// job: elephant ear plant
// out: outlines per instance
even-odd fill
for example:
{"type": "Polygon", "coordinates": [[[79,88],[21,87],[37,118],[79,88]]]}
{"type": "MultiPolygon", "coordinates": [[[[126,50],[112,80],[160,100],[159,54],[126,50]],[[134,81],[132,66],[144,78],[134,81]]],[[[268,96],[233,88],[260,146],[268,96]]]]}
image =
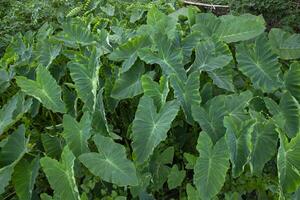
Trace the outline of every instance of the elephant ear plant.
{"type": "Polygon", "coordinates": [[[181,7],[180,3],[173,1],[139,1],[135,4],[111,0],[105,1],[92,0],[79,5],[53,23],[46,23],[36,32],[19,33],[14,36],[0,60],[0,194],[2,199],[82,200],[113,199],[183,199],[198,200],[221,199],[298,199],[300,194],[300,61],[300,35],[275,28],[267,31],[263,17],[249,14],[216,16],[209,13],[200,13],[196,7],[181,7]]]}

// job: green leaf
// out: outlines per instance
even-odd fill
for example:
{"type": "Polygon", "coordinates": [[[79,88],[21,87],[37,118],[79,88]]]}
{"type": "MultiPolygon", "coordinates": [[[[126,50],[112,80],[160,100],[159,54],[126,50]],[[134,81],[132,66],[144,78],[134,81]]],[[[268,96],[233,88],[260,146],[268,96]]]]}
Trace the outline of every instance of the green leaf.
{"type": "Polygon", "coordinates": [[[109,55],[109,59],[113,60],[114,61],[123,61],[122,65],[122,69],[121,72],[123,73],[129,70],[131,67],[136,61],[138,57],[138,55],[137,53],[139,49],[146,47],[150,45],[150,41],[148,37],[144,36],[137,36],[135,37],[130,39],[125,43],[120,46],[109,55]]]}
{"type": "Polygon", "coordinates": [[[169,87],[168,80],[166,77],[162,76],[160,78],[159,83],[156,82],[152,80],[152,78],[148,75],[143,75],[141,78],[142,85],[144,93],[144,95],[145,95],[152,98],[154,101],[154,103],[159,110],[165,103],[169,92],[169,87]]]}
{"type": "Polygon", "coordinates": [[[300,136],[299,132],[289,143],[288,141],[284,134],[283,135],[280,131],[279,137],[280,135],[280,146],[278,150],[277,160],[277,164],[279,181],[282,191],[286,193],[291,193],[296,191],[300,185],[300,176],[299,172],[300,168],[300,136]]]}
{"type": "Polygon", "coordinates": [[[300,107],[298,102],[289,92],[285,92],[282,96],[280,100],[279,106],[282,114],[284,118],[284,127],[282,127],[285,131],[289,138],[293,138],[299,132],[300,128],[300,107]]]}
{"type": "Polygon", "coordinates": [[[52,61],[59,55],[61,50],[61,46],[60,44],[56,44],[49,39],[45,39],[38,42],[37,45],[36,49],[37,59],[40,65],[44,66],[47,68],[51,65],[52,61]]]}
{"type": "Polygon", "coordinates": [[[214,84],[218,86],[218,87],[229,91],[234,92],[233,77],[234,72],[231,66],[232,65],[229,65],[222,68],[213,70],[214,71],[209,71],[207,72],[209,76],[213,81],[214,84]]]}
{"type": "Polygon", "coordinates": [[[269,120],[261,121],[258,118],[257,121],[254,127],[251,140],[252,142],[253,148],[251,153],[250,166],[252,174],[257,175],[261,175],[265,164],[275,155],[277,148],[278,134],[276,131],[276,126],[273,121],[269,120]]]}
{"type": "Polygon", "coordinates": [[[74,171],[73,169],[75,157],[69,148],[66,146],[63,151],[61,156],[61,160],[59,163],[57,160],[49,158],[47,156],[40,159],[40,161],[43,171],[44,171],[49,182],[51,187],[54,191],[55,196],[59,197],[59,199],[78,200],[80,200],[79,194],[74,175],[74,171]]]}
{"type": "Polygon", "coordinates": [[[183,63],[183,56],[182,49],[178,47],[177,43],[175,43],[175,41],[169,39],[164,35],[160,35],[159,37],[155,38],[154,43],[158,51],[154,51],[150,48],[144,48],[139,50],[138,53],[139,57],[143,60],[148,64],[158,64],[162,69],[164,75],[168,77],[173,73],[177,75],[180,79],[181,80],[186,80],[186,73],[182,63],[183,63]]]}
{"type": "Polygon", "coordinates": [[[221,138],[214,146],[212,141],[207,133],[201,132],[198,139],[197,150],[199,151],[200,155],[195,164],[194,169],[194,183],[196,187],[199,192],[201,199],[211,199],[216,196],[221,189],[225,181],[226,173],[229,167],[229,155],[226,143],[224,138],[221,138]]]}
{"type": "Polygon", "coordinates": [[[277,56],[273,54],[267,41],[266,37],[258,37],[253,44],[249,45],[243,44],[237,45],[237,55],[238,69],[245,75],[250,78],[252,83],[255,88],[263,91],[264,92],[271,92],[279,88],[282,84],[279,78],[280,70],[280,65],[278,61],[277,56]]]}
{"type": "Polygon", "coordinates": [[[0,111],[0,135],[9,128],[21,118],[30,108],[32,104],[32,99],[29,99],[25,100],[25,96],[24,93],[20,92],[19,92],[13,96],[5,105],[3,105],[0,111]]]}
{"type": "Polygon", "coordinates": [[[248,162],[250,157],[251,149],[252,151],[251,135],[253,131],[254,124],[255,120],[237,121],[234,117],[230,116],[226,116],[224,119],[224,125],[226,128],[226,132],[225,136],[226,140],[229,150],[230,154],[230,158],[232,165],[232,176],[234,177],[238,177],[243,171],[245,166],[248,162]]]}
{"type": "Polygon", "coordinates": [[[63,126],[64,130],[63,132],[63,136],[65,139],[68,146],[75,156],[79,156],[83,153],[85,153],[89,152],[88,144],[87,140],[90,138],[91,134],[91,117],[89,113],[85,112],[82,117],[79,123],[74,118],[67,114],[64,115],[63,120],[63,126]]]}
{"type": "Polygon", "coordinates": [[[28,140],[26,140],[25,135],[25,129],[24,125],[20,125],[10,136],[9,134],[7,141],[4,145],[1,150],[0,158],[1,158],[0,162],[0,166],[7,164],[4,168],[0,168],[0,194],[1,194],[5,191],[5,187],[8,185],[10,180],[15,166],[21,159],[27,151],[26,147],[28,143],[28,140]]]}
{"type": "Polygon", "coordinates": [[[168,176],[168,188],[171,190],[180,186],[181,186],[182,183],[186,175],[186,171],[184,170],[179,170],[177,165],[173,165],[173,166],[171,170],[169,175],[168,176]]]}
{"type": "Polygon", "coordinates": [[[94,152],[82,154],[79,159],[94,175],[98,176],[105,181],[113,183],[122,186],[132,185],[133,186],[138,184],[138,180],[136,174],[136,170],[132,162],[126,158],[126,152],[125,147],[120,144],[116,143],[110,138],[102,136],[98,134],[99,135],[95,135],[93,139],[98,149],[99,153],[94,152]]]}
{"type": "Polygon", "coordinates": [[[276,28],[272,28],[270,32],[269,33],[269,40],[272,47],[272,50],[282,59],[296,59],[300,58],[300,34],[291,34],[283,30],[276,28]]]}
{"type": "Polygon", "coordinates": [[[186,117],[188,123],[192,124],[193,122],[191,105],[200,105],[201,101],[201,98],[199,90],[200,86],[200,75],[198,71],[195,72],[191,73],[186,81],[187,82],[182,82],[177,76],[173,74],[170,78],[171,84],[174,90],[175,96],[179,101],[180,102],[186,117]]]}
{"type": "Polygon", "coordinates": [[[29,162],[25,159],[22,159],[15,167],[13,177],[12,179],[14,187],[16,191],[16,193],[20,200],[27,200],[31,199],[32,195],[32,191],[33,191],[36,178],[38,174],[39,168],[39,158],[36,158],[29,162]]]}
{"type": "MultiPolygon", "coordinates": [[[[1,69],[0,67],[0,94],[6,91],[6,89],[10,86],[10,82],[11,80],[14,76],[15,75],[12,69],[8,70],[8,71],[4,69],[1,69]]],[[[0,65],[1,67],[1,63],[0,65]]]]}
{"type": "Polygon", "coordinates": [[[200,200],[200,196],[198,191],[189,183],[186,185],[187,199],[190,200],[200,200]]]}
{"type": "Polygon", "coordinates": [[[75,88],[79,98],[85,103],[85,107],[91,112],[95,111],[95,106],[96,102],[98,85],[99,79],[99,68],[100,70],[99,58],[101,54],[94,48],[93,49],[93,50],[86,55],[77,54],[74,59],[69,62],[67,66],[69,67],[71,77],[75,84],[75,88]]]}
{"type": "Polygon", "coordinates": [[[192,26],[193,33],[194,32],[201,32],[202,37],[207,38],[208,38],[212,37],[215,33],[221,22],[220,18],[211,13],[197,13],[196,18],[196,24],[192,26]]]}
{"type": "Polygon", "coordinates": [[[205,40],[198,43],[195,50],[195,60],[191,67],[191,71],[197,70],[195,69],[202,71],[212,71],[216,69],[219,69],[229,64],[232,59],[232,56],[230,51],[228,47],[225,43],[218,41],[209,40],[205,40]]]}
{"type": "Polygon", "coordinates": [[[236,119],[240,119],[243,120],[247,118],[247,113],[246,115],[245,108],[249,102],[252,98],[252,92],[246,91],[240,94],[227,95],[220,95],[215,97],[209,101],[203,106],[192,105],[192,115],[194,119],[201,127],[203,131],[204,131],[210,136],[214,143],[218,141],[222,137],[224,136],[226,130],[224,126],[223,127],[223,122],[224,116],[229,115],[236,119]]]}
{"type": "Polygon", "coordinates": [[[131,98],[142,93],[143,89],[142,91],[141,77],[145,70],[144,68],[144,64],[142,61],[138,60],[130,69],[125,72],[121,73],[115,83],[113,88],[111,92],[111,96],[116,99],[120,100],[128,98],[131,98]]]}
{"type": "Polygon", "coordinates": [[[143,96],[140,100],[135,116],[132,127],[132,137],[133,141],[132,144],[134,153],[137,158],[137,162],[142,163],[148,159],[152,153],[155,147],[162,141],[166,139],[168,130],[169,130],[172,122],[176,116],[179,108],[178,102],[174,100],[165,103],[158,112],[154,104],[153,99],[147,96],[143,96]]]}
{"type": "Polygon", "coordinates": [[[46,108],[51,110],[55,112],[59,112],[64,113],[65,111],[65,105],[61,98],[61,89],[49,72],[45,67],[39,66],[36,70],[36,80],[31,80],[25,77],[20,76],[16,77],[16,81],[21,90],[27,94],[34,97],[46,107],[46,108]]]}
{"type": "Polygon", "coordinates": [[[300,63],[298,62],[291,64],[289,70],[286,72],[284,80],[285,82],[285,86],[288,91],[300,102],[300,63]]]}
{"type": "Polygon", "coordinates": [[[94,35],[91,32],[89,28],[87,25],[77,18],[71,21],[63,23],[62,25],[63,31],[57,34],[55,37],[57,39],[64,42],[66,46],[77,47],[79,43],[80,44],[84,46],[94,44],[96,40],[94,35]]]}
{"type": "Polygon", "coordinates": [[[229,15],[225,15],[219,18],[221,21],[220,25],[219,25],[214,34],[214,35],[222,41],[224,41],[228,43],[248,40],[254,38],[259,35],[263,33],[265,29],[265,22],[262,16],[256,16],[249,14],[242,14],[244,15],[237,16],[229,15]]]}

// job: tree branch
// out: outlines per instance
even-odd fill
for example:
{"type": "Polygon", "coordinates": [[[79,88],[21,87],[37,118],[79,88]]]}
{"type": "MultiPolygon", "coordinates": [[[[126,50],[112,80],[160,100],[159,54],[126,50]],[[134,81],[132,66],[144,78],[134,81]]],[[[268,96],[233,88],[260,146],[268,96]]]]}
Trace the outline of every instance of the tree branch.
{"type": "Polygon", "coordinates": [[[208,7],[212,7],[213,9],[220,8],[229,8],[229,6],[225,5],[221,5],[207,4],[205,3],[195,2],[184,0],[184,3],[194,5],[208,7]]]}

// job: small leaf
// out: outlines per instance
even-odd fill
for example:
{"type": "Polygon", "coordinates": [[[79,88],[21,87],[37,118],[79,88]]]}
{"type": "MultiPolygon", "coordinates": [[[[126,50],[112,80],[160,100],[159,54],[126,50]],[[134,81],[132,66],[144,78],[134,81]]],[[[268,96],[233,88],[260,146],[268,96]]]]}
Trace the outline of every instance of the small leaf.
{"type": "Polygon", "coordinates": [[[44,40],[38,42],[37,45],[36,49],[37,59],[40,65],[47,67],[49,67],[52,62],[59,54],[61,50],[61,46],[60,44],[56,44],[48,39],[44,39],[44,40]]]}
{"type": "Polygon", "coordinates": [[[51,75],[50,73],[45,67],[39,66],[36,70],[36,80],[34,81],[29,79],[25,77],[20,76],[16,77],[16,81],[21,90],[27,94],[34,97],[40,102],[47,108],[55,112],[59,112],[64,113],[65,111],[65,105],[61,98],[61,89],[55,80],[51,75]]]}
{"type": "Polygon", "coordinates": [[[298,62],[291,64],[289,70],[286,72],[284,80],[285,80],[285,85],[287,89],[298,101],[300,104],[300,63],[298,62]]]}
{"type": "Polygon", "coordinates": [[[82,154],[79,159],[94,175],[98,176],[105,181],[113,183],[122,186],[132,185],[133,186],[138,184],[138,180],[136,174],[136,170],[132,162],[126,158],[126,152],[125,147],[121,145],[116,143],[110,138],[102,136],[98,134],[94,136],[94,141],[98,149],[99,153],[94,152],[82,154]]]}
{"type": "Polygon", "coordinates": [[[186,175],[186,171],[184,170],[179,170],[177,165],[173,165],[173,166],[169,175],[168,176],[168,187],[170,190],[175,189],[175,188],[180,186],[182,183],[186,175]]]}

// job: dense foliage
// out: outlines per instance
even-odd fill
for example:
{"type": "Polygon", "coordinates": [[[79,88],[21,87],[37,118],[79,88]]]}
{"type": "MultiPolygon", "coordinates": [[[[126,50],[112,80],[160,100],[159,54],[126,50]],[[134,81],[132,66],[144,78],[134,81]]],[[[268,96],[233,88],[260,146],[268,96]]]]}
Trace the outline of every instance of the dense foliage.
{"type": "MultiPolygon", "coordinates": [[[[202,13],[195,7],[185,7],[178,1],[153,1],[141,0],[137,2],[110,0],[104,1],[90,0],[82,3],[71,3],[70,10],[50,13],[52,19],[44,23],[42,19],[27,32],[14,35],[9,31],[3,46],[7,46],[0,60],[0,198],[25,200],[34,199],[50,200],[149,199],[298,199],[300,194],[300,65],[300,35],[274,28],[267,32],[264,17],[250,14],[216,16],[209,13],[202,13]]],[[[63,7],[69,4],[53,0],[63,7]]]]}

